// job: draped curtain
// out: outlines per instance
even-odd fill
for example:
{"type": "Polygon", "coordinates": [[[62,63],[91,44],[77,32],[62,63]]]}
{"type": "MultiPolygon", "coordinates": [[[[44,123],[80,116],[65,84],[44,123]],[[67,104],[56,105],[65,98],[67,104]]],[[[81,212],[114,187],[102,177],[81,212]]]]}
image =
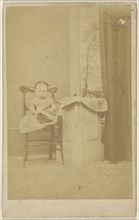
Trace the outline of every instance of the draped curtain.
{"type": "Polygon", "coordinates": [[[99,10],[99,25],[100,29],[99,33],[100,45],[101,69],[103,88],[105,97],[108,103],[109,110],[106,114],[106,118],[104,131],[103,136],[103,140],[105,148],[105,159],[109,160],[114,162],[122,160],[131,160],[131,148],[132,144],[131,127],[131,22],[130,15],[131,9],[129,4],[118,4],[104,4],[100,5],[99,10]]]}

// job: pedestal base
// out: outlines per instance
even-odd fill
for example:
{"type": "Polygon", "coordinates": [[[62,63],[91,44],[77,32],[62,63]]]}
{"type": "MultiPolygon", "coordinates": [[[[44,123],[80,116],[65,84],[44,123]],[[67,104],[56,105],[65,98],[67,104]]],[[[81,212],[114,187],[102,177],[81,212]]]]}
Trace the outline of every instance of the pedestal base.
{"type": "MultiPolygon", "coordinates": [[[[75,104],[70,106],[66,109],[64,110],[63,115],[63,119],[64,123],[63,128],[63,146],[64,156],[65,166],[66,164],[77,165],[87,165],[92,163],[93,162],[98,161],[102,161],[104,158],[104,147],[102,143],[101,142],[101,120],[97,113],[88,109],[82,105],[77,104],[75,103],[75,104]]],[[[57,156],[57,160],[60,161],[60,159],[58,155],[57,156]]]]}
{"type": "Polygon", "coordinates": [[[99,143],[96,141],[90,143],[84,142],[85,143],[77,142],[71,142],[65,141],[64,144],[64,152],[65,164],[80,165],[87,165],[91,164],[91,163],[96,161],[100,161],[104,160],[104,148],[103,144],[99,143]]]}

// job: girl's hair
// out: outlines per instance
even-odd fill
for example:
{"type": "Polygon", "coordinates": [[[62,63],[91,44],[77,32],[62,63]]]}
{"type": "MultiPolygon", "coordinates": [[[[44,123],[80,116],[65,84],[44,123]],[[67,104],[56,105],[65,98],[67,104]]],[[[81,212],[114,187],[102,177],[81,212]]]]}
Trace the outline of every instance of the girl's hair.
{"type": "Polygon", "coordinates": [[[47,86],[48,88],[49,84],[47,82],[43,81],[39,81],[35,83],[35,90],[37,86],[37,85],[42,84],[47,86]]]}

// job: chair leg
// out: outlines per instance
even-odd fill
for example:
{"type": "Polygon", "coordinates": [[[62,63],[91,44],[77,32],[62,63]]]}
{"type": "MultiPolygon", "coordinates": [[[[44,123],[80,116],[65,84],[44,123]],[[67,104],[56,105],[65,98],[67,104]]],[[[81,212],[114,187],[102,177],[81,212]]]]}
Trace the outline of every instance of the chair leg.
{"type": "Polygon", "coordinates": [[[25,167],[26,160],[27,162],[28,160],[28,147],[27,142],[28,134],[25,134],[25,142],[23,146],[23,167],[25,167]]]}
{"type": "Polygon", "coordinates": [[[64,166],[64,159],[63,146],[63,140],[61,140],[60,143],[60,147],[61,159],[64,166]]]}
{"type": "Polygon", "coordinates": [[[49,153],[49,159],[52,160],[53,147],[54,139],[54,126],[51,126],[50,132],[51,132],[50,136],[50,140],[49,153]]]}
{"type": "Polygon", "coordinates": [[[63,145],[63,121],[62,117],[58,117],[58,136],[60,147],[60,149],[61,159],[64,166],[64,160],[63,145]]]}

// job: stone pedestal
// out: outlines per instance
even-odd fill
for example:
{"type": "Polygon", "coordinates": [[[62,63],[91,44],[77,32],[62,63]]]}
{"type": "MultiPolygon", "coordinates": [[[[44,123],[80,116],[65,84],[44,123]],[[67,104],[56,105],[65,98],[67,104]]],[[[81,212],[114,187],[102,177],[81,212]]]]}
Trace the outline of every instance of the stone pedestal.
{"type": "Polygon", "coordinates": [[[65,164],[78,165],[86,165],[91,163],[95,161],[100,161],[104,159],[104,148],[102,143],[101,142],[101,120],[97,113],[89,109],[80,103],[75,103],[71,105],[70,105],[63,110],[63,144],[64,156],[65,164]]]}

